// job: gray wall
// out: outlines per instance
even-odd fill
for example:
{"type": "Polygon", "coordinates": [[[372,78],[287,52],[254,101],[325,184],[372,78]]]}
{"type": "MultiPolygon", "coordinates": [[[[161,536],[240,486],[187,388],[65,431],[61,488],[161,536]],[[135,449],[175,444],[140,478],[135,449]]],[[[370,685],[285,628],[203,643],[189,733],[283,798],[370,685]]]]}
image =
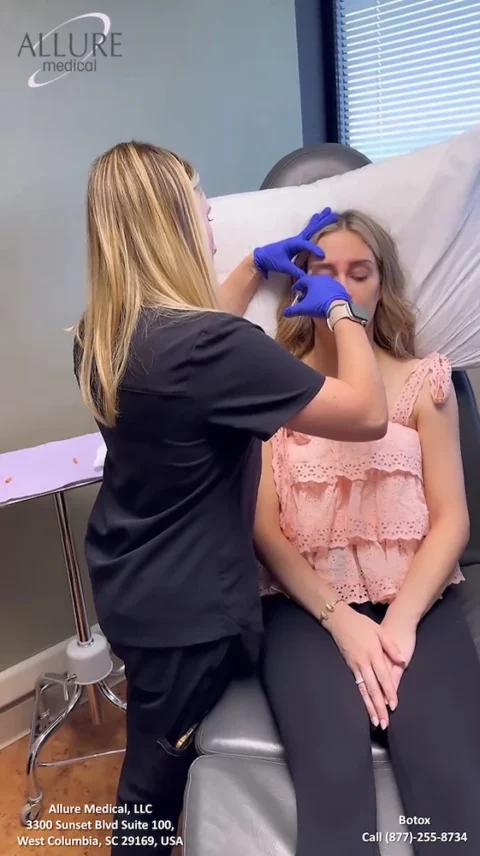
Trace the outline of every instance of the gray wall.
{"type": "MultiPolygon", "coordinates": [[[[84,433],[94,428],[80,403],[71,372],[71,339],[61,330],[76,321],[84,302],[84,192],[89,161],[120,139],[145,139],[177,150],[195,162],[209,196],[257,188],[272,165],[285,154],[303,144],[294,0],[102,0],[101,4],[71,0],[3,0],[0,60],[2,134],[0,138],[1,188],[0,248],[2,264],[2,309],[0,317],[0,452],[84,433]],[[27,31],[34,41],[71,17],[100,9],[112,18],[112,31],[121,32],[121,57],[99,60],[97,73],[73,73],[45,87],[31,90],[26,82],[42,61],[17,52],[27,31]]],[[[66,638],[73,630],[51,499],[42,499],[0,510],[2,573],[0,601],[0,670],[66,638]]],[[[71,496],[72,518],[80,550],[85,524],[95,490],[82,488],[71,496]]],[[[77,22],[64,29],[80,33],[94,29],[90,22],[77,22]]]]}

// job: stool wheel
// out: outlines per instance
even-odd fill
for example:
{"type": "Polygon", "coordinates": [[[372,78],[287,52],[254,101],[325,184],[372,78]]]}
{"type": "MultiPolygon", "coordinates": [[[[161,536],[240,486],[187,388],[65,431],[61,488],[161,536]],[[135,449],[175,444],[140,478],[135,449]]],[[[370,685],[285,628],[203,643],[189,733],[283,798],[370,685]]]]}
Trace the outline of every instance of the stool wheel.
{"type": "Polygon", "coordinates": [[[40,817],[42,812],[42,808],[40,804],[34,805],[27,803],[22,809],[20,818],[23,826],[27,826],[28,823],[38,820],[40,817]]]}

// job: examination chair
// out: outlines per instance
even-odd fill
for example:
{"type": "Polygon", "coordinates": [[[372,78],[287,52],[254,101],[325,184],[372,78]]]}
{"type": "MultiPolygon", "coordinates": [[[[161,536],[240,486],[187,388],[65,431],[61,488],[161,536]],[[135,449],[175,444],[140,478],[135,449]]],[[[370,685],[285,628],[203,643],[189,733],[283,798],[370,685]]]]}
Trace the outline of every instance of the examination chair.
{"type": "MultiPolygon", "coordinates": [[[[278,733],[267,702],[260,685],[255,678],[235,682],[199,729],[197,740],[198,757],[191,767],[184,805],[184,856],[294,856],[296,837],[296,808],[294,792],[278,733]]],[[[454,382],[459,404],[462,451],[471,524],[471,537],[461,562],[466,581],[461,587],[467,619],[480,657],[480,484],[478,459],[480,455],[480,419],[471,385],[465,372],[454,372],[454,382]]],[[[369,161],[362,154],[344,146],[327,144],[296,151],[282,159],[269,173],[260,189],[306,183],[363,166],[369,161]]],[[[405,827],[399,826],[399,815],[404,814],[385,745],[372,742],[378,808],[378,830],[384,832],[405,832],[405,827]]],[[[381,846],[382,856],[412,856],[410,844],[401,841],[381,846]]],[[[324,851],[320,830],[317,856],[335,856],[324,851]]],[[[316,735],[306,735],[306,739],[314,740],[316,735]]],[[[359,841],[358,855],[363,851],[359,841]]]]}

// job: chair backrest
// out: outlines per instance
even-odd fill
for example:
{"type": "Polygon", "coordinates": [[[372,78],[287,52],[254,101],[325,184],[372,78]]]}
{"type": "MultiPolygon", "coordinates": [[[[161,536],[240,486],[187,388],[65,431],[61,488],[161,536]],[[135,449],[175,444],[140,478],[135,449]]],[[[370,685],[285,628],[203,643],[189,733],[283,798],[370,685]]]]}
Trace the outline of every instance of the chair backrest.
{"type": "MultiPolygon", "coordinates": [[[[478,461],[480,454],[480,418],[472,387],[467,374],[463,371],[453,371],[453,380],[458,400],[462,455],[471,525],[470,539],[462,558],[462,566],[480,565],[480,465],[478,461]]],[[[360,168],[370,163],[368,158],[356,150],[343,145],[327,143],[295,150],[280,160],[269,172],[263,181],[260,189],[291,186],[309,183],[354,169],[360,168]]]]}
{"type": "Polygon", "coordinates": [[[471,523],[469,542],[463,554],[462,561],[462,566],[480,565],[480,465],[479,461],[480,453],[480,418],[473,390],[467,373],[463,371],[453,371],[453,379],[458,401],[461,445],[466,491],[471,523]]]}

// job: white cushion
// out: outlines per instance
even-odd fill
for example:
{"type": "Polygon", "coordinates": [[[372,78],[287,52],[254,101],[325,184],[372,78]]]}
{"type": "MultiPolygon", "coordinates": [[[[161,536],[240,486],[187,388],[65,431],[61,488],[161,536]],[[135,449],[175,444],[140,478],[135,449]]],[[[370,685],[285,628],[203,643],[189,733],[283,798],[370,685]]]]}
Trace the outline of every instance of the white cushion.
{"type": "MultiPolygon", "coordinates": [[[[292,235],[299,231],[313,213],[327,206],[339,211],[354,207],[371,215],[388,227],[398,245],[402,262],[409,279],[410,296],[419,309],[417,347],[420,357],[434,350],[447,355],[455,368],[480,367],[480,125],[472,130],[438,145],[376,163],[343,175],[321,180],[313,184],[218,197],[211,201],[217,252],[215,263],[220,284],[254,247],[292,235]]],[[[268,284],[261,287],[248,309],[246,317],[259,324],[271,335],[275,335],[278,296],[287,280],[279,276],[270,276],[268,284]]]]}

